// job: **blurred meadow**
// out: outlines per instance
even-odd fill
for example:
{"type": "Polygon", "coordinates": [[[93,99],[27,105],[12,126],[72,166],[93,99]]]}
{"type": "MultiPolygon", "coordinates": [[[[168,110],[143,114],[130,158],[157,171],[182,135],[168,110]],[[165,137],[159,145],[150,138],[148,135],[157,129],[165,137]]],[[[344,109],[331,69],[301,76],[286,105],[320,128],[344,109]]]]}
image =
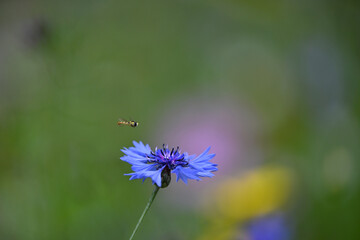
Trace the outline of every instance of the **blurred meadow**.
{"type": "Polygon", "coordinates": [[[130,165],[118,159],[124,154],[119,149],[131,146],[133,140],[148,143],[153,148],[164,143],[180,147],[191,154],[200,154],[208,145],[216,156],[212,161],[220,166],[214,177],[200,182],[176,183],[174,175],[169,187],[161,190],[134,239],[197,240],[247,240],[360,239],[360,188],[359,184],[360,128],[360,1],[288,1],[284,0],[224,1],[187,0],[123,1],[83,1],[1,0],[0,5],[0,239],[18,240],[65,239],[128,239],[153,189],[151,181],[130,180],[122,174],[131,172],[130,165]],[[137,128],[117,127],[118,118],[132,119],[141,123],[137,128]]]}

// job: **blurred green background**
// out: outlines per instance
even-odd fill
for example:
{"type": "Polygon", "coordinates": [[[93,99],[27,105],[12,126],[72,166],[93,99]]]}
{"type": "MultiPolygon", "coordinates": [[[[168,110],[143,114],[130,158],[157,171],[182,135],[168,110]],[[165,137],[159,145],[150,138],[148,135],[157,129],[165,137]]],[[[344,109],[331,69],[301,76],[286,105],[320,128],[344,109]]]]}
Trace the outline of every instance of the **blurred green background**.
{"type": "MultiPolygon", "coordinates": [[[[213,162],[219,163],[219,173],[212,179],[187,185],[173,182],[167,189],[161,190],[135,238],[140,239],[278,239],[360,239],[359,139],[360,135],[360,27],[360,4],[356,1],[230,1],[161,1],[41,1],[1,0],[0,5],[0,239],[128,239],[152,190],[151,182],[128,181],[129,165],[119,160],[122,155],[120,148],[129,147],[134,139],[156,147],[165,143],[182,146],[183,151],[199,154],[209,145],[217,155],[213,162]],[[223,206],[220,198],[216,204],[207,201],[219,197],[214,189],[225,189],[229,178],[240,178],[269,166],[284,169],[291,177],[279,178],[291,185],[284,203],[243,216],[233,216],[229,224],[214,211],[223,206]],[[287,221],[278,228],[270,227],[271,231],[286,232],[285,237],[260,237],[253,233],[248,222],[279,211],[287,221]],[[141,122],[138,128],[118,127],[115,123],[120,116],[141,122]],[[229,235],[206,236],[215,219],[220,230],[229,229],[229,235]],[[207,188],[199,195],[198,188],[207,188]]],[[[268,202],[260,187],[257,209],[268,202]]],[[[275,180],[273,195],[282,192],[275,180]]],[[[246,199],[250,187],[239,197],[246,199]]],[[[246,187],[251,180],[238,183],[246,187]]]]}

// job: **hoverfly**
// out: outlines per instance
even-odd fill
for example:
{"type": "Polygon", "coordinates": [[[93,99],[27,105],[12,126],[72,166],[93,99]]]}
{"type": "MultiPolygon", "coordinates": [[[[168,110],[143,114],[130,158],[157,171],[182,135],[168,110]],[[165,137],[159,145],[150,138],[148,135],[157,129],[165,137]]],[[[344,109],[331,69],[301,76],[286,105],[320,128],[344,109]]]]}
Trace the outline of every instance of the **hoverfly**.
{"type": "Polygon", "coordinates": [[[138,126],[139,124],[140,123],[130,120],[132,121],[128,121],[123,119],[119,119],[117,123],[117,125],[122,126],[126,125],[134,128],[138,126]]]}

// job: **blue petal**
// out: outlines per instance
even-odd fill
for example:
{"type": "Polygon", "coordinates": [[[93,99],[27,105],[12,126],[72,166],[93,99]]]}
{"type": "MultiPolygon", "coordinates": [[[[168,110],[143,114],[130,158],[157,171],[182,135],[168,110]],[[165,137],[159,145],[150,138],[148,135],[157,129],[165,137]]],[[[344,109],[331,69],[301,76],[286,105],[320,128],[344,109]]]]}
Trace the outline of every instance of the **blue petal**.
{"type": "Polygon", "coordinates": [[[138,161],[145,162],[143,163],[147,162],[147,154],[148,156],[151,152],[151,147],[150,149],[149,145],[144,145],[141,141],[138,143],[135,141],[133,141],[133,143],[135,147],[131,147],[122,149],[120,150],[126,155],[120,158],[120,159],[127,162],[131,164],[133,164],[138,161]]]}
{"type": "Polygon", "coordinates": [[[216,155],[214,154],[206,154],[209,152],[210,148],[209,146],[202,154],[201,154],[193,160],[190,161],[188,166],[191,168],[196,170],[197,172],[197,176],[204,177],[211,177],[215,175],[210,172],[216,171],[218,170],[216,166],[218,165],[210,162],[210,160],[216,155]]]}
{"type": "Polygon", "coordinates": [[[197,160],[191,161],[189,162],[189,166],[200,171],[206,170],[209,171],[217,171],[217,164],[216,164],[209,162],[215,155],[216,154],[212,154],[210,155],[204,156],[201,158],[197,158],[197,160]]]}
{"type": "Polygon", "coordinates": [[[202,161],[203,157],[206,157],[206,155],[209,151],[211,147],[208,147],[205,151],[193,160],[192,159],[193,162],[202,161]]]}
{"type": "Polygon", "coordinates": [[[151,150],[150,146],[147,144],[148,145],[144,145],[141,141],[138,143],[135,141],[133,141],[133,143],[136,149],[141,152],[146,154],[150,154],[151,150]]]}
{"type": "Polygon", "coordinates": [[[121,149],[121,150],[125,155],[126,156],[127,156],[134,159],[139,160],[145,160],[147,159],[145,154],[140,154],[136,152],[132,151],[134,150],[123,148],[125,149],[121,149]]]}
{"type": "Polygon", "coordinates": [[[216,164],[214,164],[210,162],[200,162],[196,163],[190,162],[188,166],[198,170],[199,171],[216,171],[218,170],[216,166],[218,165],[216,164]]]}
{"type": "Polygon", "coordinates": [[[215,175],[210,172],[202,171],[204,172],[197,172],[197,175],[201,177],[212,177],[215,175]]]}
{"type": "Polygon", "coordinates": [[[161,181],[162,183],[161,174],[162,170],[166,167],[165,166],[161,168],[153,173],[151,176],[153,183],[156,183],[157,185],[157,186],[161,187],[161,181]]]}
{"type": "Polygon", "coordinates": [[[131,164],[133,164],[137,162],[146,163],[148,161],[147,158],[136,158],[125,155],[126,156],[121,157],[120,159],[131,164]]]}
{"type": "Polygon", "coordinates": [[[175,173],[177,176],[177,182],[180,179],[185,183],[187,184],[187,179],[194,179],[200,181],[198,180],[202,180],[197,176],[197,171],[194,169],[189,168],[187,167],[177,166],[173,171],[172,169],[172,173],[175,173]]]}
{"type": "Polygon", "coordinates": [[[145,169],[141,171],[135,171],[134,173],[124,174],[125,175],[131,175],[130,180],[137,179],[143,179],[143,181],[147,178],[151,178],[154,184],[155,182],[160,188],[161,186],[161,173],[165,166],[157,170],[155,170],[157,166],[156,164],[151,164],[148,169],[145,169]]]}
{"type": "Polygon", "coordinates": [[[185,159],[188,161],[189,161],[196,157],[196,155],[190,155],[186,152],[183,154],[185,155],[185,159]]]}
{"type": "Polygon", "coordinates": [[[134,164],[131,168],[134,172],[139,171],[153,171],[157,169],[157,164],[146,164],[140,163],[142,164],[134,164]]]}

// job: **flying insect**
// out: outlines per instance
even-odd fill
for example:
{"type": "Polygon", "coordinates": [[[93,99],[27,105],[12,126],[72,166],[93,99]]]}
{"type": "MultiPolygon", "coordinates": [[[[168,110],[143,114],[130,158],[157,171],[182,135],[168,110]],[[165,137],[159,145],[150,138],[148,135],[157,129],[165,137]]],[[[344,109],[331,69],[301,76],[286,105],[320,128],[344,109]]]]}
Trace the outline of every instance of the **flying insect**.
{"type": "Polygon", "coordinates": [[[138,126],[139,124],[138,122],[134,121],[126,121],[128,120],[119,119],[117,123],[117,125],[122,126],[126,125],[134,128],[138,126]]]}

